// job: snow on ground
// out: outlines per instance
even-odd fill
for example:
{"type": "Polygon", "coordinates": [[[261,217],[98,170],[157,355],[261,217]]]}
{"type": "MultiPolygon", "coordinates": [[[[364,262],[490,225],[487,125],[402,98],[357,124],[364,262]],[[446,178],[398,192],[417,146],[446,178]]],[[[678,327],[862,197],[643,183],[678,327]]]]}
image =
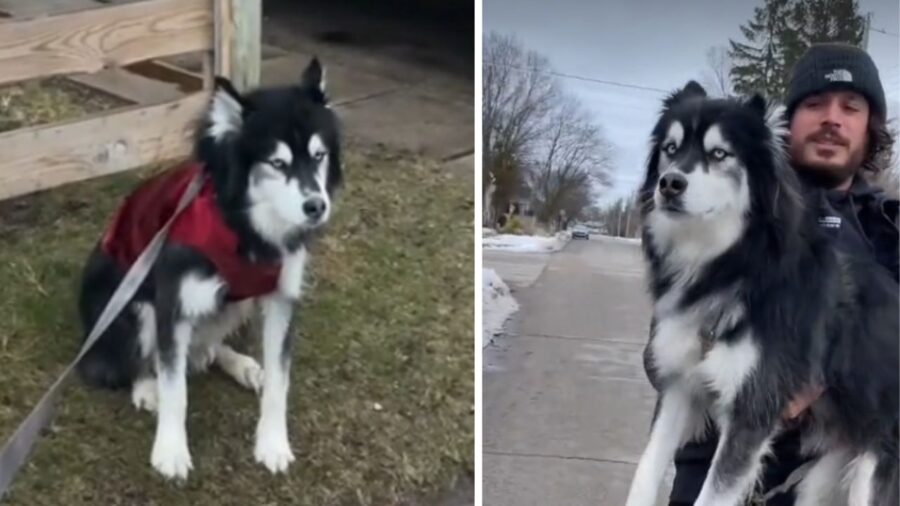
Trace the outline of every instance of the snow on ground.
{"type": "Polygon", "coordinates": [[[549,237],[503,234],[483,237],[482,244],[484,249],[492,249],[516,252],[540,252],[544,253],[560,251],[571,238],[569,232],[561,232],[554,236],[549,237]]]}
{"type": "Polygon", "coordinates": [[[489,268],[483,268],[483,296],[482,300],[483,322],[482,345],[484,347],[490,344],[495,336],[501,333],[505,322],[519,309],[519,305],[512,296],[508,287],[494,270],[489,268]]]}

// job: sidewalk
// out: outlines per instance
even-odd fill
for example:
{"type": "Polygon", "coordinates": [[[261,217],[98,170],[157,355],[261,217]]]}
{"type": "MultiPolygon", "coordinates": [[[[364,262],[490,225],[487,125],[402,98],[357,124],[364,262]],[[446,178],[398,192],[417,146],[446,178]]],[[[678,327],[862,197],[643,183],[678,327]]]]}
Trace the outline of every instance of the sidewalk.
{"type": "Polygon", "coordinates": [[[634,469],[645,444],[656,395],[645,378],[641,357],[648,333],[649,303],[643,283],[643,266],[638,245],[600,238],[570,242],[563,250],[548,257],[544,268],[526,253],[505,256],[485,255],[485,267],[505,269],[519,280],[516,298],[521,307],[509,326],[510,332],[485,350],[483,365],[483,481],[485,506],[538,506],[542,505],[591,506],[618,506],[624,503],[634,469]]]}

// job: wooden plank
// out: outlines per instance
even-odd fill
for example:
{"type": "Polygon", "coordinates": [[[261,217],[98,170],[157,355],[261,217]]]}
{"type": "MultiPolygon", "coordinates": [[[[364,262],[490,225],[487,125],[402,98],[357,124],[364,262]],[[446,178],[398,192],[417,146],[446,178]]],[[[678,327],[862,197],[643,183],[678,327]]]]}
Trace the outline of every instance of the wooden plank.
{"type": "Polygon", "coordinates": [[[261,51],[261,34],[262,12],[261,0],[230,0],[232,4],[232,10],[234,22],[234,35],[232,39],[231,58],[231,79],[236,88],[240,91],[247,91],[258,86],[260,81],[261,51]]]}
{"type": "Polygon", "coordinates": [[[147,0],[142,2],[119,5],[56,16],[0,24],[0,83],[4,83],[54,75],[82,72],[90,73],[112,66],[123,66],[134,62],[181,53],[211,49],[213,45],[213,31],[212,0],[147,0]]]}
{"type": "MultiPolygon", "coordinates": [[[[8,12],[13,17],[17,20],[21,20],[42,17],[59,15],[63,14],[106,7],[108,4],[97,0],[0,0],[0,10],[8,12]]],[[[116,4],[131,3],[143,0],[115,0],[116,4]]]]}
{"type": "Polygon", "coordinates": [[[203,86],[203,75],[199,73],[195,73],[178,66],[172,64],[163,60],[149,60],[130,65],[125,68],[129,71],[147,78],[174,84],[182,93],[188,93],[199,91],[203,86]]]}
{"type": "Polygon", "coordinates": [[[121,68],[111,68],[92,74],[76,74],[65,76],[70,80],[118,97],[135,104],[148,105],[172,101],[185,96],[176,84],[148,78],[121,68]]]}
{"type": "Polygon", "coordinates": [[[188,156],[191,151],[193,134],[197,120],[208,103],[208,93],[197,93],[176,101],[149,107],[136,107],[61,124],[22,129],[0,134],[0,200],[69,183],[110,174],[154,163],[188,156]]]}

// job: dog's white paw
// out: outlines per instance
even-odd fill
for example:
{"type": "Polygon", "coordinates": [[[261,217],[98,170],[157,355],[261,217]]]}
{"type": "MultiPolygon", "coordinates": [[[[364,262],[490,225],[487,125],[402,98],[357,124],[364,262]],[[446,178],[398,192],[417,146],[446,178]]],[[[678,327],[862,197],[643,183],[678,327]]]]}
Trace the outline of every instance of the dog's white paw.
{"type": "Polygon", "coordinates": [[[156,438],[151,455],[151,463],[156,470],[168,479],[174,479],[185,480],[189,472],[193,468],[191,456],[188,448],[186,439],[182,437],[172,436],[166,436],[165,434],[156,438]]]}
{"type": "Polygon", "coordinates": [[[295,459],[289,444],[286,432],[274,430],[260,430],[258,433],[254,452],[255,460],[259,463],[263,464],[271,473],[275,474],[286,471],[288,467],[295,459]]]}
{"type": "Polygon", "coordinates": [[[249,356],[241,354],[237,354],[234,359],[233,369],[229,371],[234,379],[243,386],[259,394],[263,385],[263,370],[256,360],[249,356]]]}
{"type": "Polygon", "coordinates": [[[191,371],[195,373],[206,373],[216,358],[216,351],[214,347],[210,346],[198,346],[190,349],[189,360],[191,371]]]}
{"type": "Polygon", "coordinates": [[[157,378],[149,377],[139,379],[133,384],[131,394],[132,402],[136,409],[140,410],[142,409],[152,413],[157,412],[158,402],[157,378]]]}

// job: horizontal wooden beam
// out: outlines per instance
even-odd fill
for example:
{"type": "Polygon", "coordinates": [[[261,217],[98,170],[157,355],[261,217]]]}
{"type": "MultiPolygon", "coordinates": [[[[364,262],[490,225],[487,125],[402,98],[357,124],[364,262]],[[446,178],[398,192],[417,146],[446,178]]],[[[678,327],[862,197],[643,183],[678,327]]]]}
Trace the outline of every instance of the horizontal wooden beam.
{"type": "Polygon", "coordinates": [[[213,0],[147,0],[139,2],[22,21],[14,21],[0,24],[0,84],[54,75],[82,72],[95,72],[107,67],[120,66],[149,59],[196,51],[210,50],[214,47],[213,0]]]}
{"type": "MultiPolygon", "coordinates": [[[[122,68],[110,68],[91,74],[77,74],[67,75],[66,79],[123,99],[133,104],[151,105],[176,100],[185,96],[179,89],[177,85],[146,77],[122,68]]],[[[200,90],[199,86],[192,91],[200,90]]]]}
{"type": "Polygon", "coordinates": [[[191,152],[193,135],[198,118],[208,103],[208,93],[200,92],[175,101],[153,106],[140,106],[59,124],[26,128],[0,134],[0,199],[30,193],[68,183],[106,175],[154,163],[188,156],[191,152]]]}
{"type": "Polygon", "coordinates": [[[203,74],[188,70],[163,60],[150,60],[139,62],[125,67],[127,71],[144,77],[150,79],[170,84],[175,85],[178,90],[186,94],[202,89],[205,78],[203,74]]]}

